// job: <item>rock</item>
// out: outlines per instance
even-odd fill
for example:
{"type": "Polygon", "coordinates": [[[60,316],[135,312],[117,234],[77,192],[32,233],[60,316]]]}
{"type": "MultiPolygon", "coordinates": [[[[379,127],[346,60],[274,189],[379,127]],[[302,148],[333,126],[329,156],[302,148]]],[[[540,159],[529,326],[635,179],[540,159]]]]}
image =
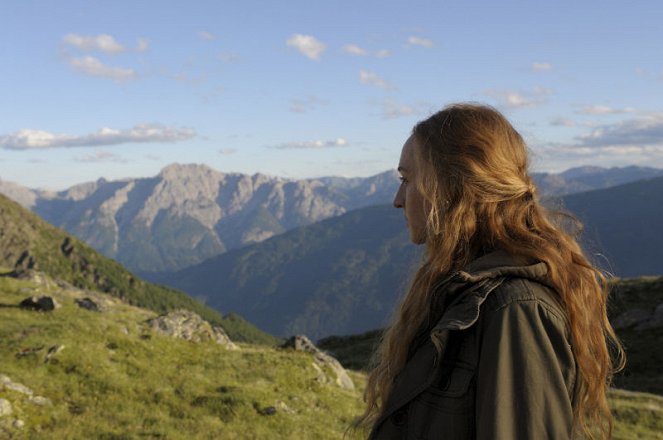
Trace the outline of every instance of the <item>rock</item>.
{"type": "Polygon", "coordinates": [[[0,417],[4,417],[12,414],[13,411],[11,403],[7,400],[3,398],[0,398],[0,417]]]}
{"type": "Polygon", "coordinates": [[[64,349],[66,347],[63,345],[54,345],[49,348],[46,355],[45,354],[44,363],[48,363],[49,360],[54,356],[64,349]]]}
{"type": "Polygon", "coordinates": [[[23,428],[25,424],[22,420],[19,419],[15,419],[12,425],[15,429],[21,429],[23,428]]]}
{"type": "Polygon", "coordinates": [[[41,396],[32,396],[28,398],[29,402],[35,405],[42,406],[51,406],[52,404],[51,400],[45,397],[41,396]]]}
{"type": "Polygon", "coordinates": [[[196,314],[187,310],[179,309],[146,321],[151,328],[160,333],[194,342],[199,342],[208,340],[212,340],[229,349],[237,349],[237,347],[230,339],[222,328],[217,326],[213,326],[196,314]]]}
{"type": "Polygon", "coordinates": [[[20,383],[13,382],[7,375],[0,374],[0,387],[11,390],[28,396],[32,396],[33,392],[31,389],[20,383]]]}
{"type": "Polygon", "coordinates": [[[37,297],[33,296],[23,300],[19,303],[19,307],[25,309],[40,311],[52,311],[60,307],[60,306],[52,297],[46,296],[37,297]]]}
{"type": "Polygon", "coordinates": [[[612,324],[615,330],[619,330],[642,324],[643,323],[649,320],[652,315],[651,311],[643,309],[638,308],[634,308],[626,311],[618,316],[614,319],[612,324]]]}
{"type": "Polygon", "coordinates": [[[79,299],[75,299],[75,302],[79,307],[90,311],[99,312],[101,311],[98,304],[88,297],[84,297],[86,298],[79,299]]]}
{"type": "MultiPolygon", "coordinates": [[[[324,369],[319,367],[328,367],[336,374],[335,383],[342,388],[350,390],[354,390],[354,383],[340,363],[333,357],[317,348],[305,335],[298,335],[290,338],[280,347],[285,348],[292,348],[298,351],[304,351],[312,354],[319,370],[324,373],[324,369]]],[[[316,379],[320,378],[319,374],[316,379]]]]}

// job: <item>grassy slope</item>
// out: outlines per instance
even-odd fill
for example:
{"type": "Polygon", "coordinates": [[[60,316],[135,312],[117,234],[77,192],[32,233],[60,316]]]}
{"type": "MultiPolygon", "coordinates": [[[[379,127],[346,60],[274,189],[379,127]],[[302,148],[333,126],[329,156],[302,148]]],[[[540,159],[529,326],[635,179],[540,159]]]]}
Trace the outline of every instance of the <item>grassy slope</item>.
{"type": "Polygon", "coordinates": [[[16,203],[0,195],[0,266],[12,267],[24,251],[28,251],[37,264],[38,269],[54,278],[66,281],[80,288],[98,290],[123,299],[131,304],[161,312],[178,308],[184,308],[194,311],[208,321],[223,326],[231,338],[238,341],[272,344],[276,343],[277,339],[261,331],[251,324],[237,316],[230,319],[222,317],[219,313],[179,291],[145,282],[132,274],[118,263],[103,256],[82,242],[49,224],[16,203]]]}
{"type": "MultiPolygon", "coordinates": [[[[39,406],[29,403],[22,394],[0,388],[0,397],[13,402],[14,416],[0,419],[0,438],[5,438],[13,431],[3,430],[15,417],[24,420],[25,426],[15,438],[43,439],[96,438],[116,439],[143,438],[191,439],[220,438],[294,438],[338,439],[361,407],[361,390],[345,391],[334,385],[317,382],[312,355],[262,346],[240,344],[240,350],[231,351],[213,343],[193,343],[155,334],[141,323],[156,313],[116,301],[103,313],[90,312],[75,306],[72,297],[54,283],[45,288],[31,282],[0,276],[0,305],[16,304],[28,294],[52,294],[63,306],[52,313],[31,312],[5,306],[0,309],[0,373],[27,386],[53,402],[52,406],[39,406]],[[44,364],[45,352],[56,343],[66,347],[50,361],[44,364]],[[16,357],[20,350],[45,347],[33,355],[16,357]],[[259,415],[258,411],[270,406],[278,408],[274,416],[259,415]]],[[[361,374],[352,374],[360,389],[363,378],[361,374]]]]}
{"type": "MultiPolygon", "coordinates": [[[[30,404],[22,394],[0,388],[0,397],[10,401],[15,409],[11,417],[0,418],[0,438],[51,440],[78,438],[113,439],[155,438],[170,439],[246,439],[255,438],[294,439],[341,439],[350,421],[362,411],[361,395],[365,381],[364,373],[350,372],[358,389],[349,391],[317,381],[311,355],[261,346],[240,344],[240,350],[230,351],[212,343],[193,343],[157,335],[141,324],[155,313],[116,301],[103,313],[88,312],[74,305],[73,298],[53,284],[48,289],[30,282],[0,276],[0,304],[15,304],[28,293],[47,293],[56,297],[63,307],[51,313],[38,313],[0,306],[0,374],[5,374],[52,401],[50,407],[30,404]],[[46,350],[54,344],[64,344],[65,348],[47,363],[43,361],[46,350]],[[45,347],[33,355],[17,357],[18,351],[41,346],[45,347]],[[273,405],[278,411],[272,416],[260,415],[258,411],[273,405]],[[16,417],[26,424],[20,431],[8,427],[16,417]]],[[[617,419],[614,439],[663,438],[663,398],[642,393],[612,391],[610,400],[617,419]]]]}

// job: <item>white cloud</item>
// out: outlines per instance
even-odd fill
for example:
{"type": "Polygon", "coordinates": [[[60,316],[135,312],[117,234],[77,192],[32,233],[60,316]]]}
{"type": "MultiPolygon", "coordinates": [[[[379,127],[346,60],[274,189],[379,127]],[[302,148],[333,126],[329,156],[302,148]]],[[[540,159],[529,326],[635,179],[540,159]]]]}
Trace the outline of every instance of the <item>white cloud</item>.
{"type": "Polygon", "coordinates": [[[391,99],[386,99],[380,103],[383,119],[391,119],[403,117],[419,115],[423,114],[429,110],[430,106],[428,103],[421,102],[413,104],[407,104],[399,103],[391,99]]]}
{"type": "Polygon", "coordinates": [[[536,72],[542,72],[551,71],[553,67],[550,63],[544,62],[538,63],[540,62],[535,62],[531,64],[531,69],[536,72]]]}
{"type": "Polygon", "coordinates": [[[530,91],[522,92],[524,91],[494,90],[489,90],[483,93],[493,98],[497,101],[497,106],[510,109],[525,108],[531,108],[540,106],[547,102],[547,98],[555,93],[550,89],[538,87],[530,91]]]}
{"type": "Polygon", "coordinates": [[[393,85],[375,73],[362,69],[359,73],[359,79],[362,84],[376,86],[387,90],[394,89],[393,85]]]}
{"type": "Polygon", "coordinates": [[[237,151],[237,149],[233,148],[225,148],[217,150],[219,151],[217,152],[222,155],[231,155],[236,153],[237,151]]]}
{"type": "Polygon", "coordinates": [[[365,56],[369,55],[369,52],[365,49],[353,44],[347,44],[349,45],[345,45],[342,49],[345,53],[356,56],[365,56]]]}
{"type": "Polygon", "coordinates": [[[410,47],[411,46],[419,46],[429,48],[433,47],[433,42],[429,39],[419,37],[415,36],[412,36],[408,37],[406,46],[410,47]]]}
{"type": "Polygon", "coordinates": [[[137,41],[136,51],[140,52],[144,52],[148,50],[149,46],[149,42],[147,39],[143,38],[139,38],[137,41]]]}
{"type": "Polygon", "coordinates": [[[613,108],[608,106],[598,105],[594,105],[590,106],[584,106],[576,113],[583,114],[599,115],[616,114],[632,113],[636,112],[636,109],[631,107],[619,108],[613,108]]]}
{"type": "Polygon", "coordinates": [[[201,31],[197,33],[197,35],[200,39],[208,41],[212,41],[216,40],[217,37],[213,34],[209,32],[205,31],[201,31]]]}
{"type": "Polygon", "coordinates": [[[76,34],[70,33],[63,38],[63,42],[80,50],[87,51],[99,51],[110,54],[117,54],[125,51],[125,48],[110,35],[106,34],[102,34],[95,36],[83,36],[76,34]]]}
{"type": "Polygon", "coordinates": [[[68,59],[68,63],[76,70],[85,74],[92,76],[96,76],[105,77],[117,80],[127,80],[137,78],[136,72],[130,68],[123,68],[107,66],[96,58],[89,56],[81,58],[72,58],[68,59]]]}
{"type": "Polygon", "coordinates": [[[314,110],[323,105],[329,103],[325,100],[314,96],[309,96],[303,99],[299,98],[292,99],[290,102],[290,106],[289,111],[296,113],[306,113],[314,110]]]}
{"type": "Polygon", "coordinates": [[[108,162],[121,163],[127,163],[128,160],[116,154],[110,152],[100,151],[93,154],[75,157],[75,161],[85,163],[104,163],[108,162]]]}
{"type": "Polygon", "coordinates": [[[587,147],[600,147],[663,146],[663,113],[652,113],[639,117],[610,124],[603,125],[592,130],[589,134],[578,137],[579,145],[587,147]]]}
{"type": "Polygon", "coordinates": [[[342,51],[347,54],[355,56],[369,56],[377,58],[385,58],[391,55],[390,51],[386,49],[382,49],[374,52],[371,52],[357,45],[353,44],[348,44],[342,47],[342,51]]]}
{"type": "Polygon", "coordinates": [[[0,135],[0,148],[11,150],[27,150],[76,147],[89,147],[124,144],[129,143],[171,143],[189,139],[195,137],[195,131],[188,128],[180,128],[168,127],[158,124],[140,124],[128,129],[121,129],[103,128],[94,133],[81,136],[53,133],[47,131],[30,129],[21,129],[14,133],[6,135],[0,135]]]}
{"type": "Polygon", "coordinates": [[[326,50],[326,45],[312,36],[299,34],[294,34],[286,42],[287,46],[293,47],[310,59],[315,60],[319,60],[320,56],[326,50]]]}
{"type": "Polygon", "coordinates": [[[325,141],[320,140],[304,141],[296,141],[290,142],[283,144],[274,146],[271,148],[282,149],[321,149],[328,148],[345,147],[349,145],[346,139],[342,138],[337,138],[337,139],[325,141]]]}

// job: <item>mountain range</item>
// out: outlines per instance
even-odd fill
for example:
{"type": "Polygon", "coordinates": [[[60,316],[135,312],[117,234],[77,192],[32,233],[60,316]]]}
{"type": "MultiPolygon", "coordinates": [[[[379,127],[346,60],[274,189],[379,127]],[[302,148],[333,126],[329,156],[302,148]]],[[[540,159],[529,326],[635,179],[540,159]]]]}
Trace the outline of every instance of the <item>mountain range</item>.
{"type": "MultiPolygon", "coordinates": [[[[384,325],[398,299],[406,287],[413,268],[419,260],[421,250],[410,244],[401,211],[385,205],[360,209],[276,236],[266,241],[228,252],[191,267],[176,272],[144,275],[149,279],[184,290],[215,308],[235,311],[275,335],[303,333],[316,338],[331,334],[343,335],[362,332],[384,325]]],[[[594,263],[619,276],[663,275],[663,261],[660,257],[663,246],[663,176],[610,188],[567,196],[550,204],[564,206],[588,225],[580,241],[594,263]]]]}
{"type": "MultiPolygon", "coordinates": [[[[56,192],[29,189],[0,179],[0,191],[22,204],[52,224],[66,230],[108,257],[115,259],[134,272],[159,271],[174,271],[203,262],[208,258],[278,235],[290,230],[367,206],[390,203],[398,185],[397,173],[393,170],[365,178],[326,177],[315,179],[292,180],[257,174],[220,173],[204,165],[171,164],[154,177],[111,181],[103,179],[74,186],[64,191],[56,192]]],[[[544,196],[557,196],[611,186],[663,174],[663,170],[643,167],[609,168],[579,167],[558,174],[534,173],[533,177],[544,196]]]]}

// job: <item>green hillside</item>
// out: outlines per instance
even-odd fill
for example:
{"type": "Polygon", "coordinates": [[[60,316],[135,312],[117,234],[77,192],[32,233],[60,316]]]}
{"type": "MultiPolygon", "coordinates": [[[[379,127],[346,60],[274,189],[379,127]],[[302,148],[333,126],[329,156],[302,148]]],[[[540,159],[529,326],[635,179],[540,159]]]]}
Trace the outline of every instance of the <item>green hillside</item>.
{"type": "Polygon", "coordinates": [[[350,420],[360,412],[363,375],[350,373],[358,389],[351,391],[321,380],[326,375],[314,367],[312,354],[257,345],[239,344],[238,350],[230,350],[210,341],[196,343],[154,333],[144,321],[155,316],[154,312],[132,306],[101,293],[96,296],[109,298],[101,314],[77,307],[73,299],[87,293],[61,287],[51,280],[43,284],[0,275],[0,404],[8,402],[12,409],[8,416],[0,409],[0,438],[5,439],[174,439],[340,439],[350,420]],[[12,307],[27,296],[44,294],[53,297],[63,306],[46,314],[12,307]],[[6,384],[7,379],[30,389],[32,395],[6,384]],[[64,347],[46,361],[49,347],[64,347]]]}
{"type": "Polygon", "coordinates": [[[38,270],[57,280],[61,280],[83,289],[97,290],[121,299],[131,304],[159,312],[181,308],[192,310],[210,322],[221,325],[234,340],[269,344],[275,344],[277,339],[261,331],[251,324],[237,316],[228,318],[179,291],[145,282],[125,269],[118,263],[103,256],[82,242],[45,222],[37,216],[4,196],[0,195],[0,267],[13,268],[18,263],[18,270],[38,270]]]}
{"type": "MultiPolygon", "coordinates": [[[[11,414],[0,415],[0,438],[24,440],[105,439],[314,439],[342,439],[351,420],[361,412],[365,374],[349,371],[357,389],[345,390],[324,379],[329,372],[317,371],[311,354],[241,343],[238,350],[230,350],[210,341],[197,343],[176,339],[156,333],[145,325],[145,320],[154,316],[154,312],[132,306],[106,295],[65,288],[50,280],[40,283],[0,275],[0,403],[11,406],[11,414]],[[13,306],[30,294],[49,294],[63,306],[53,312],[43,313],[22,310],[13,306]],[[108,298],[101,314],[75,306],[74,299],[83,294],[108,298]],[[61,350],[46,360],[50,347],[62,346],[61,350]]],[[[663,397],[613,389],[609,397],[617,419],[614,440],[663,439],[663,397]]]]}

